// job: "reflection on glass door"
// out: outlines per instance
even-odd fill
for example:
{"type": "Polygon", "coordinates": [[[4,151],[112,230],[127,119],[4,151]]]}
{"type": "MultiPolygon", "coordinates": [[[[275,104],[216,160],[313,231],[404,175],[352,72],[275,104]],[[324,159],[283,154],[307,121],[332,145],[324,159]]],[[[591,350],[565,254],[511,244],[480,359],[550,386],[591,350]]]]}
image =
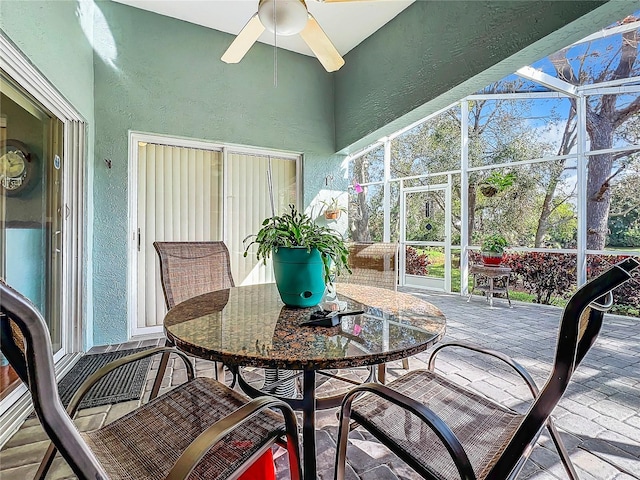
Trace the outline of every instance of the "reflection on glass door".
{"type": "MultiPolygon", "coordinates": [[[[35,102],[3,74],[0,83],[0,274],[10,285],[29,298],[43,314],[50,332],[54,354],[63,355],[63,334],[61,320],[61,301],[63,226],[62,181],[63,123],[35,102]]],[[[0,399],[5,397],[15,387],[15,375],[4,358],[0,357],[0,399]]]]}
{"type": "Polygon", "coordinates": [[[450,218],[451,214],[450,199],[450,191],[447,185],[436,185],[428,188],[422,187],[408,188],[404,190],[401,207],[403,227],[401,233],[402,273],[403,284],[407,286],[429,288],[448,291],[450,287],[450,218]]]}

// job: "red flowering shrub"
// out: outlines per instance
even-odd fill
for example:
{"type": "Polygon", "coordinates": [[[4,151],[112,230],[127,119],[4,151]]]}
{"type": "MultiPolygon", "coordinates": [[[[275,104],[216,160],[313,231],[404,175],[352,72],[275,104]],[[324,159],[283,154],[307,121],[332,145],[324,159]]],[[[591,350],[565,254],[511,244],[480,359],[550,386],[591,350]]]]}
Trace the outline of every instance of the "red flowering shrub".
{"type": "Polygon", "coordinates": [[[577,284],[576,265],[576,255],[550,252],[522,252],[506,254],[502,264],[508,266],[521,282],[525,289],[536,296],[535,303],[550,304],[553,297],[568,297],[575,289],[577,284]]]}
{"type": "MultiPolygon", "coordinates": [[[[529,293],[536,294],[536,303],[550,304],[553,297],[567,298],[575,291],[577,284],[577,261],[576,254],[564,254],[552,252],[519,252],[505,254],[502,264],[511,268],[517,284],[521,284],[529,293]]],[[[615,313],[634,316],[640,316],[640,271],[633,271],[633,279],[614,290],[614,297],[615,303],[611,311],[615,313]]],[[[587,255],[587,280],[590,280],[630,255],[587,255]]],[[[469,263],[480,263],[482,258],[479,251],[469,251],[469,263]]]]}
{"type": "Polygon", "coordinates": [[[425,276],[428,274],[428,266],[429,262],[428,255],[419,253],[415,248],[408,246],[406,248],[406,274],[425,276]]]}

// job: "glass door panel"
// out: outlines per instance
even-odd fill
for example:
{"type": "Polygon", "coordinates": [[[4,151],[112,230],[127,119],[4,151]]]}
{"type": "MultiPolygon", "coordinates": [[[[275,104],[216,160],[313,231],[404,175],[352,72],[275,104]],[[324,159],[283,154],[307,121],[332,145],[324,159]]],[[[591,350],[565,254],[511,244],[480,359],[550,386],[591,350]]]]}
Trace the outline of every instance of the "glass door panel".
{"type": "Polygon", "coordinates": [[[401,210],[403,214],[403,229],[402,233],[404,248],[403,247],[404,284],[408,286],[431,288],[442,290],[446,290],[447,280],[447,274],[449,270],[448,249],[448,229],[450,213],[449,196],[446,185],[427,189],[413,188],[405,190],[403,197],[403,204],[401,210]]]}
{"type": "Polygon", "coordinates": [[[445,189],[430,191],[407,192],[405,205],[406,219],[406,241],[419,243],[428,242],[445,242],[445,189]]]}
{"type": "Polygon", "coordinates": [[[137,150],[138,165],[137,230],[137,304],[134,334],[162,332],[162,321],[167,311],[160,277],[160,264],[152,242],[222,241],[222,191],[223,185],[222,170],[223,160],[221,151],[185,147],[138,141],[137,150]]]}
{"type": "MultiPolygon", "coordinates": [[[[63,123],[39,105],[2,74],[0,83],[0,275],[12,286],[29,298],[43,314],[50,332],[54,354],[63,354],[64,338],[61,319],[63,221],[62,184],[63,123]]],[[[0,398],[4,398],[13,388],[15,377],[4,358],[0,358],[0,398]]]]}

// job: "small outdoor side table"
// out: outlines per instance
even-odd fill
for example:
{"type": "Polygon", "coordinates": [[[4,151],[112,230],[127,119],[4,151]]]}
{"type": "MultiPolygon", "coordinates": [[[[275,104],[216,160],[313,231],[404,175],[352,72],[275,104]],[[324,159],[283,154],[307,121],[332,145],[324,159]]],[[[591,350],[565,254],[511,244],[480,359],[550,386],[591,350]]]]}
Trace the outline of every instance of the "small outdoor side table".
{"type": "Polygon", "coordinates": [[[505,266],[475,265],[470,266],[470,272],[473,276],[473,285],[467,301],[471,300],[473,293],[476,289],[485,292],[486,298],[492,308],[494,294],[505,294],[510,308],[511,306],[509,295],[509,281],[511,268],[505,266]]]}

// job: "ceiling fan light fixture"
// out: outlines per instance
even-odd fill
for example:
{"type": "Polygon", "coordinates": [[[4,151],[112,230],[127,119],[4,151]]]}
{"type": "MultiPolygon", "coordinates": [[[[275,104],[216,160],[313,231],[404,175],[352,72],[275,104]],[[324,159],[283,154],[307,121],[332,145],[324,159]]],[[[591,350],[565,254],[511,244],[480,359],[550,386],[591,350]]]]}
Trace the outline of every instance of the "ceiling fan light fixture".
{"type": "Polygon", "coordinates": [[[300,33],[306,26],[308,19],[308,11],[304,0],[260,0],[258,11],[258,16],[261,22],[268,31],[285,36],[294,35],[300,33]]]}

